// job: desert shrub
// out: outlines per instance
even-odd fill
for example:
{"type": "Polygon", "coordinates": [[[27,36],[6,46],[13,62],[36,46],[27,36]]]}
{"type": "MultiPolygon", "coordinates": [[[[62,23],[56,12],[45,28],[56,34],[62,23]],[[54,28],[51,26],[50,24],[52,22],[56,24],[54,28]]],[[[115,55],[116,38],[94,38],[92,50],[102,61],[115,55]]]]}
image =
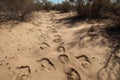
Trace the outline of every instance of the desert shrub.
{"type": "Polygon", "coordinates": [[[53,6],[53,10],[60,11],[62,11],[62,7],[61,9],[62,5],[59,3],[58,4],[54,4],[53,6]]]}
{"type": "Polygon", "coordinates": [[[76,10],[78,14],[81,18],[85,18],[91,15],[91,11],[92,5],[88,3],[86,5],[83,0],[78,0],[76,6],[76,10]]]}
{"type": "Polygon", "coordinates": [[[64,1],[64,3],[63,1],[61,6],[62,8],[62,12],[69,12],[70,10],[74,10],[75,8],[75,6],[69,2],[68,1],[64,1]]]}
{"type": "Polygon", "coordinates": [[[23,0],[25,1],[21,0],[0,0],[0,10],[3,15],[4,13],[4,18],[8,20],[8,19],[13,20],[18,20],[22,21],[28,18],[29,15],[30,17],[30,15],[35,9],[35,7],[34,0],[23,0]]]}
{"type": "Polygon", "coordinates": [[[85,4],[84,0],[77,0],[76,9],[77,7],[76,11],[77,10],[79,16],[81,16],[81,18],[100,18],[101,17],[101,13],[103,17],[103,14],[110,13],[115,13],[117,11],[117,13],[120,9],[119,10],[116,10],[114,6],[115,6],[118,4],[110,1],[112,0],[88,0],[87,4],[86,2],[85,4]]]}
{"type": "Polygon", "coordinates": [[[62,12],[69,12],[71,10],[72,6],[69,2],[65,1],[64,2],[63,1],[61,6],[62,8],[62,12]]]}
{"type": "Polygon", "coordinates": [[[76,11],[77,10],[79,16],[83,18],[94,17],[99,17],[99,13],[101,10],[101,9],[105,3],[105,0],[88,0],[88,2],[86,2],[83,0],[77,0],[76,9],[77,7],[76,11]]]}
{"type": "Polygon", "coordinates": [[[120,2],[118,2],[114,7],[115,14],[119,16],[120,18],[120,2]]]}
{"type": "Polygon", "coordinates": [[[44,0],[36,0],[38,1],[34,4],[38,7],[37,8],[36,7],[37,11],[41,11],[44,10],[48,11],[53,10],[53,4],[55,4],[50,1],[44,0]]]}
{"type": "Polygon", "coordinates": [[[40,11],[43,10],[43,3],[39,2],[34,3],[34,6],[35,4],[34,8],[36,11],[40,11]]]}
{"type": "Polygon", "coordinates": [[[52,7],[55,7],[52,9],[57,10],[63,12],[69,12],[69,11],[74,9],[76,7],[70,3],[71,2],[65,1],[64,2],[57,4],[56,4],[52,7]]]}
{"type": "Polygon", "coordinates": [[[100,13],[103,12],[111,10],[111,9],[113,5],[110,0],[93,0],[93,3],[91,4],[92,6],[92,12],[91,10],[92,14],[90,14],[94,17],[98,16],[99,17],[100,17],[100,13]]]}
{"type": "Polygon", "coordinates": [[[43,5],[43,9],[47,11],[49,11],[53,9],[53,3],[48,1],[49,2],[45,2],[43,5]]]}

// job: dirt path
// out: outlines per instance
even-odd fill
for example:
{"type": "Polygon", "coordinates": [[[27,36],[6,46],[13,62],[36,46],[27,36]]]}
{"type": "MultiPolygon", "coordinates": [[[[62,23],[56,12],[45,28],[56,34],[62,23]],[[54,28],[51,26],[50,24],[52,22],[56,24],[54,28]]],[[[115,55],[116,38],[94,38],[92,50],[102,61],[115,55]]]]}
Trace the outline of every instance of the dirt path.
{"type": "Polygon", "coordinates": [[[84,45],[86,46],[81,48],[78,46],[82,46],[82,44],[80,44],[80,37],[85,35],[87,34],[83,31],[92,26],[91,24],[82,23],[74,25],[69,25],[71,24],[66,23],[66,21],[60,21],[61,19],[66,18],[70,15],[68,13],[60,14],[56,13],[58,12],[48,12],[50,13],[44,12],[39,12],[35,14],[35,16],[32,21],[20,23],[11,28],[11,26],[7,24],[1,25],[0,32],[0,80],[97,80],[97,74],[99,70],[103,67],[105,60],[104,61],[104,56],[108,54],[109,50],[110,49],[106,46],[96,46],[94,45],[98,43],[96,42],[102,40],[101,36],[97,41],[89,42],[89,37],[87,37],[81,41],[84,41],[81,43],[88,43],[84,45]]]}

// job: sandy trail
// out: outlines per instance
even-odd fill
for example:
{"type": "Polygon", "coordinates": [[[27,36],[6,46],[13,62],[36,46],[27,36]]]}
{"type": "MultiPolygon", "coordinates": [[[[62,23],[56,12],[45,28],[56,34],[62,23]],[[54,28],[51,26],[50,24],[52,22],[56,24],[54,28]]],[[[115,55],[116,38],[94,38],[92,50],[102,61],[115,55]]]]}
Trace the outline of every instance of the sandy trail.
{"type": "MultiPolygon", "coordinates": [[[[71,25],[67,24],[62,23],[64,22],[59,22],[59,20],[68,16],[70,15],[67,13],[63,14],[59,14],[56,12],[48,12],[50,13],[44,12],[39,12],[35,14],[35,16],[32,21],[29,22],[25,22],[17,24],[13,27],[7,24],[5,25],[1,25],[0,32],[0,80],[97,80],[97,74],[100,69],[104,66],[105,61],[104,56],[107,55],[110,50],[107,46],[93,46],[94,44],[87,41],[89,37],[85,38],[82,43],[87,42],[88,42],[87,47],[85,47],[79,48],[80,36],[84,35],[85,34],[80,34],[79,31],[90,27],[94,24],[81,23],[76,25],[72,25],[73,27],[71,28],[67,27],[71,25]]],[[[96,42],[100,40],[103,38],[99,38],[95,43],[98,43],[96,42]]]]}

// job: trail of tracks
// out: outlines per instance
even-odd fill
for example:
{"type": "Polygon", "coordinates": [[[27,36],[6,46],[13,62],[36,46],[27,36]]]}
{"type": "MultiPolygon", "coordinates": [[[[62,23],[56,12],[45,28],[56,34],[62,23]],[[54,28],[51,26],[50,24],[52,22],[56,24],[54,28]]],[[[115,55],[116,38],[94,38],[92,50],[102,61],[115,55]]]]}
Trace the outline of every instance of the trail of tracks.
{"type": "MultiPolygon", "coordinates": [[[[103,67],[104,67],[105,57],[109,52],[109,48],[106,46],[101,46],[95,44],[99,44],[101,45],[103,43],[97,43],[102,41],[103,37],[99,36],[99,38],[94,41],[95,40],[89,41],[91,40],[87,33],[87,28],[91,27],[91,24],[82,23],[80,24],[75,25],[67,24],[65,20],[61,21],[62,18],[66,18],[70,15],[68,13],[60,14],[56,12],[48,12],[50,13],[44,12],[39,12],[34,15],[34,16],[33,20],[29,22],[20,23],[11,28],[11,26],[7,24],[5,25],[1,25],[0,32],[0,80],[97,80],[97,74],[99,70],[103,67]],[[80,44],[80,41],[81,37],[83,40],[82,39],[80,44]],[[84,47],[79,47],[81,46],[86,46],[84,47]]],[[[92,33],[93,36],[96,33],[92,33]]],[[[105,38],[104,41],[106,41],[105,38]]]]}

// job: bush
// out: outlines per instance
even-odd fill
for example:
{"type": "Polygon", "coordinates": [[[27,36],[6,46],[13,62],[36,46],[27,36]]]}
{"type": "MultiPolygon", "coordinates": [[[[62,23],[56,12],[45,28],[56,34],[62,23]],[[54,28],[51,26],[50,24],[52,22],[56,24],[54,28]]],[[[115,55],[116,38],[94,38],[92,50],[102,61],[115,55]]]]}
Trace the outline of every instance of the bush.
{"type": "Polygon", "coordinates": [[[62,12],[68,12],[72,9],[72,5],[70,3],[66,1],[64,1],[64,3],[63,1],[61,6],[62,8],[62,12]]]}
{"type": "Polygon", "coordinates": [[[91,14],[92,8],[91,10],[92,6],[92,5],[88,3],[89,4],[85,4],[84,1],[80,0],[78,0],[76,6],[76,10],[78,14],[81,18],[87,18],[89,16],[90,18],[91,14]]]}
{"type": "Polygon", "coordinates": [[[115,14],[119,16],[120,18],[120,2],[118,2],[114,7],[115,14]]]}
{"type": "Polygon", "coordinates": [[[51,2],[45,2],[43,5],[43,9],[47,11],[49,11],[53,9],[53,3],[51,2]]]}
{"type": "Polygon", "coordinates": [[[2,13],[1,16],[4,16],[5,20],[7,19],[8,21],[8,19],[13,20],[18,20],[22,21],[28,18],[28,17],[34,10],[35,9],[34,0],[23,0],[25,1],[21,0],[0,0],[0,12],[2,13]]]}
{"type": "Polygon", "coordinates": [[[53,10],[60,11],[62,11],[62,7],[61,9],[62,5],[58,3],[59,4],[54,4],[53,6],[53,10]]]}
{"type": "Polygon", "coordinates": [[[115,10],[114,6],[116,6],[116,3],[114,3],[109,0],[90,0],[85,4],[84,0],[77,0],[76,9],[77,7],[76,11],[77,10],[79,16],[81,16],[83,18],[100,18],[102,13],[102,15],[109,12],[112,13],[116,13],[114,12],[118,11],[116,12],[120,11],[120,9],[118,10],[119,11],[115,10]]]}
{"type": "Polygon", "coordinates": [[[69,11],[74,9],[76,7],[71,4],[69,3],[71,2],[65,1],[60,4],[55,4],[54,6],[54,10],[57,10],[63,12],[69,12],[69,11]]]}

